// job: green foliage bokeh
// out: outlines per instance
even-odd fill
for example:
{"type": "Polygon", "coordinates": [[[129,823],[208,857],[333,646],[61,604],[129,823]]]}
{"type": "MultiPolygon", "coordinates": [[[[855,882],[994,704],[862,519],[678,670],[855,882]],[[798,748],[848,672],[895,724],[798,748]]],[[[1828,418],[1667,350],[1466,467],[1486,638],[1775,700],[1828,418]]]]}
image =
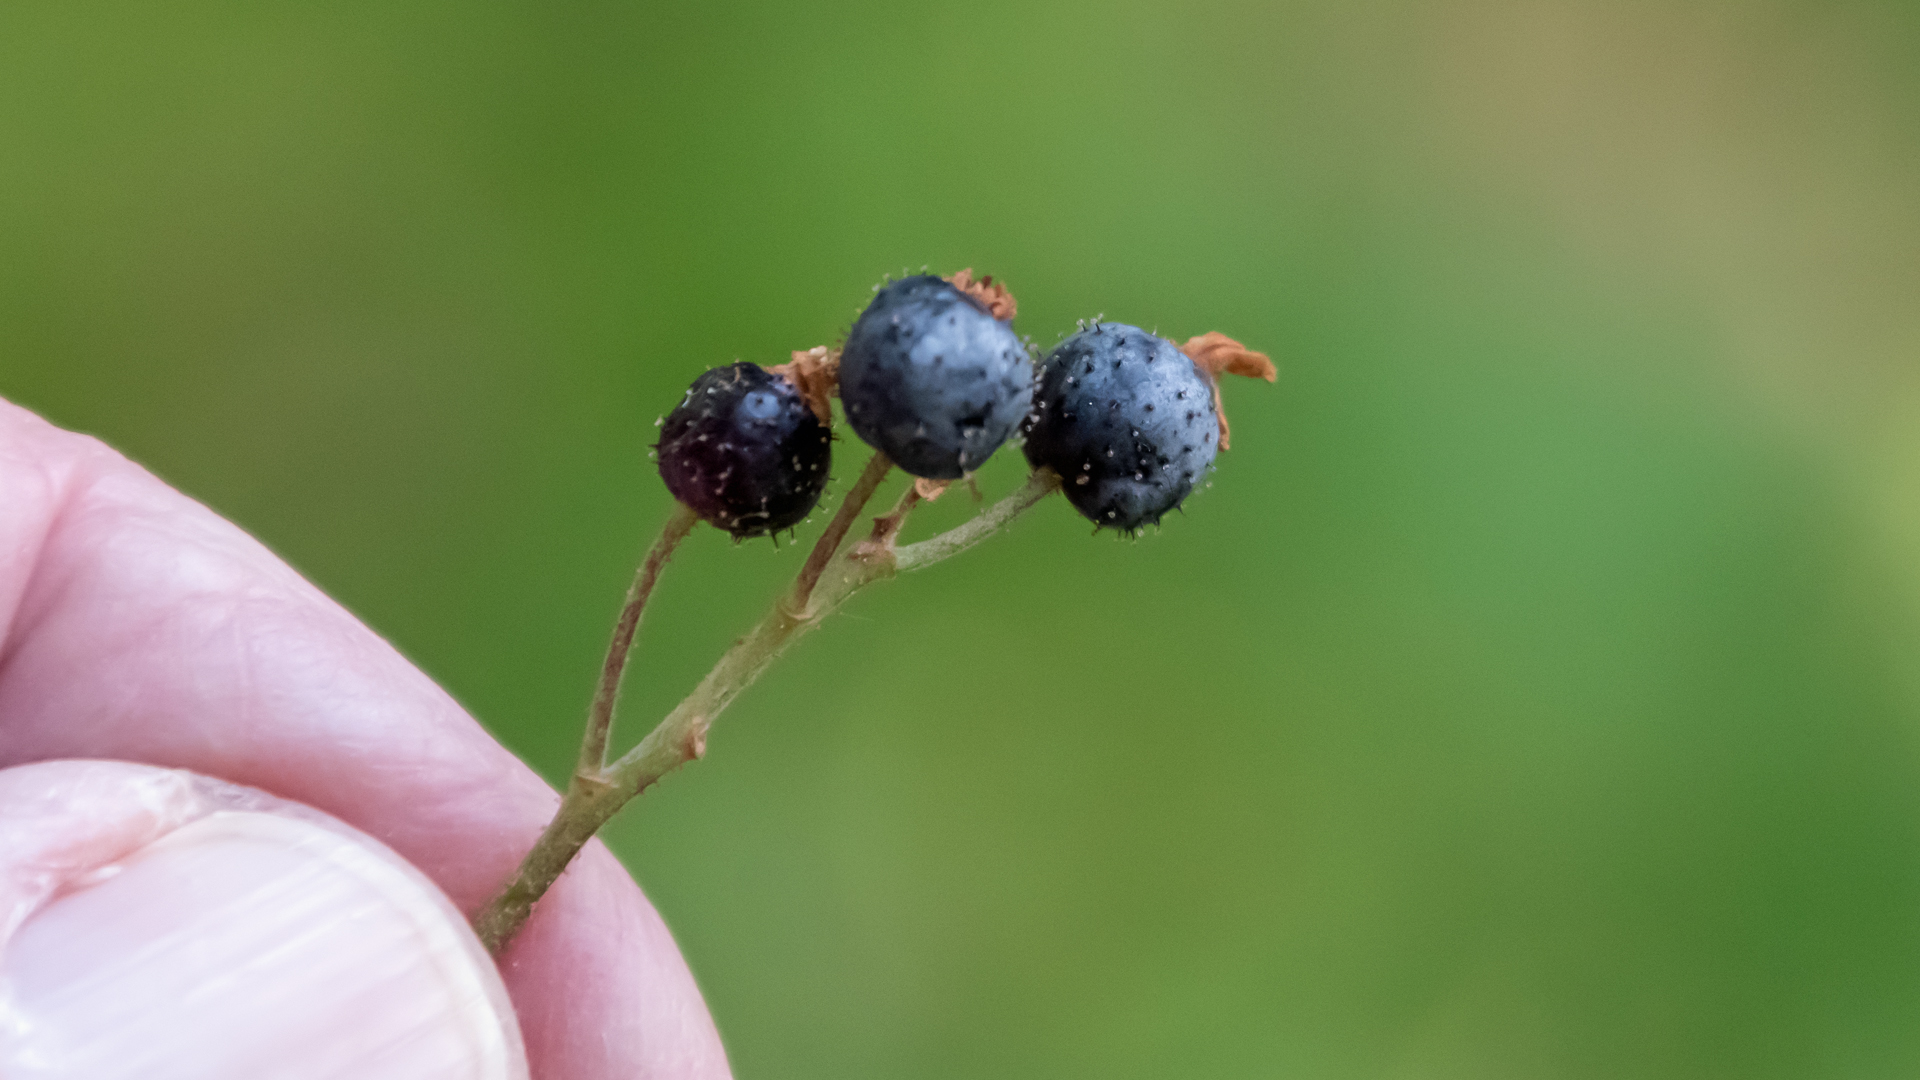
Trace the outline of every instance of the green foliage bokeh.
{"type": "MultiPolygon", "coordinates": [[[[1095,314],[1183,336],[1219,328],[1275,356],[1281,382],[1229,386],[1236,446],[1185,515],[1134,543],[1096,537],[1057,500],[966,557],[865,594],[738,702],[714,730],[708,757],[626,811],[608,837],[675,928],[743,1077],[1874,1077],[1920,1072],[1920,437],[1920,20],[1899,4],[1535,2],[850,5],[11,3],[0,20],[0,394],[112,442],[264,539],[406,651],[551,780],[565,774],[612,614],[667,500],[645,455],[655,420],[702,368],[835,341],[884,272],[975,267],[1013,285],[1023,330],[1043,345],[1095,314]]],[[[621,733],[635,739],[759,613],[805,549],[731,545],[707,530],[675,561],[642,634],[621,733]]],[[[1018,482],[1015,453],[982,475],[990,496],[1018,482]]],[[[919,533],[970,509],[958,492],[929,509],[919,533]]],[[[864,453],[850,437],[836,448],[843,484],[864,453]]]]}

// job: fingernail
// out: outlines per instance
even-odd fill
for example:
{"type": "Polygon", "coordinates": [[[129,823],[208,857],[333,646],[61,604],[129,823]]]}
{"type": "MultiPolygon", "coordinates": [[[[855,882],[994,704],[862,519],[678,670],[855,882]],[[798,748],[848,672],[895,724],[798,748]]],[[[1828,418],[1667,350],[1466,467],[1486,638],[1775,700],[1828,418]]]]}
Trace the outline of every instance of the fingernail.
{"type": "Polygon", "coordinates": [[[236,1080],[242,1078],[386,1080],[519,1080],[527,1075],[514,1019],[496,972],[449,902],[416,872],[356,838],[292,816],[224,810],[183,825],[44,905],[23,923],[0,957],[0,1071],[10,1078],[59,1077],[63,1080],[236,1080]]]}

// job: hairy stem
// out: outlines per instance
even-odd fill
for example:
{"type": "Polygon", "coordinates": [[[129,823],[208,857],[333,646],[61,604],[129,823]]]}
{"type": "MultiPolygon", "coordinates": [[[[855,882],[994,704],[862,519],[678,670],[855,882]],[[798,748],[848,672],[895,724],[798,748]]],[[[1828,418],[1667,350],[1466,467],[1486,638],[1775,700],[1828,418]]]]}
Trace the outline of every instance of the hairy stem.
{"type": "Polygon", "coordinates": [[[901,572],[921,569],[964,551],[1007,524],[1045,497],[1061,487],[1061,478],[1050,469],[1042,468],[1033,473],[1026,484],[961,526],[926,540],[897,548],[894,552],[894,567],[901,572]]]}
{"type": "Polygon", "coordinates": [[[545,893],[583,846],[626,800],[615,798],[611,787],[601,780],[576,774],[570,783],[557,812],[504,889],[492,899],[474,920],[475,931],[490,954],[498,956],[529,916],[534,903],[545,893]]]}
{"type": "Polygon", "coordinates": [[[1034,474],[1024,486],[958,528],[922,542],[897,548],[892,544],[899,522],[919,499],[905,495],[893,513],[876,520],[875,537],[838,554],[839,545],[892,464],[877,452],[815,547],[794,586],[747,635],[737,640],[695,689],[634,748],[608,766],[580,770],[572,780],[556,816],[524,860],[516,876],[475,921],[486,948],[497,955],[529,915],[532,907],[590,838],[620,808],[674,769],[704,755],[707,732],[716,717],[798,638],[814,628],[858,590],[905,569],[918,569],[959,553],[1004,526],[1059,487],[1059,477],[1046,469],[1034,474]]]}
{"type": "Polygon", "coordinates": [[[676,501],[672,513],[638,570],[616,624],[590,710],[576,772],[591,776],[604,769],[614,713],[625,668],[643,612],[661,572],[679,544],[698,521],[697,513],[676,501]]]}

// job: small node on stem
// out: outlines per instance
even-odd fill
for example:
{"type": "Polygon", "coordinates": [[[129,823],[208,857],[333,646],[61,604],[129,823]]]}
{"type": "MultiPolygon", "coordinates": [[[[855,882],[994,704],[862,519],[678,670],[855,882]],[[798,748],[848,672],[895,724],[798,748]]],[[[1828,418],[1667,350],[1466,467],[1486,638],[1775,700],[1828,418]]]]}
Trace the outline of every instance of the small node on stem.
{"type": "Polygon", "coordinates": [[[931,501],[924,493],[923,485],[931,485],[937,488],[936,495],[947,486],[944,482],[932,482],[917,477],[915,482],[907,487],[889,513],[875,518],[870,535],[855,546],[850,553],[851,558],[867,562],[891,549],[911,512],[920,501],[931,501]]]}
{"type": "Polygon", "coordinates": [[[603,767],[593,772],[576,771],[570,783],[590,798],[601,797],[610,792],[614,785],[608,780],[603,767]]]}
{"type": "Polygon", "coordinates": [[[706,752],[706,736],[711,724],[705,717],[695,717],[692,725],[684,736],[682,747],[686,759],[690,761],[702,759],[706,752]]]}

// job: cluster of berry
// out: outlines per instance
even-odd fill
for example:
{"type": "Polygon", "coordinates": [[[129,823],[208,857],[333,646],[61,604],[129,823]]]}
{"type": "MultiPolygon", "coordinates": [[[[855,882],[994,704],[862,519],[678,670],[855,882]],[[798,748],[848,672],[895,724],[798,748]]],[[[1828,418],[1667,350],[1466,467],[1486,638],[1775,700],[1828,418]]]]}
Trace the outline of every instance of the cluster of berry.
{"type": "Polygon", "coordinates": [[[1097,526],[1132,533],[1180,505],[1229,441],[1216,383],[1223,372],[1274,379],[1272,363],[1217,332],[1177,345],[1135,327],[1097,322],[1062,341],[1038,366],[1011,326],[1016,304],[1004,287],[964,270],[950,278],[915,276],[881,287],[838,350],[813,348],[772,369],[739,362],[702,373],[668,417],[656,448],[661,476],[679,504],[638,570],[614,632],[584,733],[579,765],[555,817],[513,878],[475,920],[484,942],[498,953],[586,841],[624,804],[674,769],[705,754],[706,732],[720,712],[792,642],[864,585],[946,559],[1000,528],[1056,489],[1097,526]],[[877,451],[848,492],[793,583],[756,627],[738,639],[694,690],[635,747],[609,762],[609,739],[627,655],[658,576],[697,518],[742,539],[791,529],[809,515],[827,486],[833,441],[831,396],[838,393],[849,426],[877,451]],[[1033,473],[1027,484],[958,528],[904,547],[895,542],[913,504],[977,469],[1018,431],[1033,473]],[[843,546],[854,520],[895,464],[917,478],[865,541],[843,546]]]}
{"type": "Polygon", "coordinates": [[[829,394],[837,392],[853,432],[905,471],[935,485],[971,474],[1018,430],[1031,467],[1055,471],[1070,502],[1095,525],[1132,533],[1180,505],[1229,441],[1216,383],[1221,372],[1274,379],[1272,363],[1221,334],[1205,334],[1180,346],[1132,326],[1097,322],[1065,339],[1036,367],[1025,343],[1012,330],[1015,302],[1003,286],[963,271],[948,280],[923,274],[881,287],[837,352],[814,348],[771,370],[739,362],[703,373],[664,422],[657,456],[669,492],[703,519],[741,539],[791,529],[810,513],[825,488],[831,457],[829,394]]]}

